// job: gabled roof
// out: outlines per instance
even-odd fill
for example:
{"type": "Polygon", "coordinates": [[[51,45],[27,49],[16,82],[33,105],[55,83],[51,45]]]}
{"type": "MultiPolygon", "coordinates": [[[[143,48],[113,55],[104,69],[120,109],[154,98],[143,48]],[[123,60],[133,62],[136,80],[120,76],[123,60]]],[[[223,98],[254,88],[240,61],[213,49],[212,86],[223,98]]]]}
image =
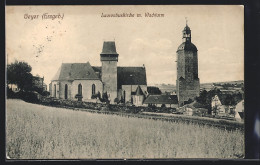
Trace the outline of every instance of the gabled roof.
{"type": "Polygon", "coordinates": [[[146,72],[145,67],[118,67],[117,70],[118,82],[118,86],[120,89],[122,85],[147,85],[146,76],[146,72]]]}
{"type": "Polygon", "coordinates": [[[140,86],[138,85],[137,89],[136,90],[135,95],[139,96],[144,95],[144,94],[140,86]]]}
{"type": "Polygon", "coordinates": [[[61,67],[60,68],[52,80],[67,80],[84,79],[99,79],[98,74],[96,74],[94,70],[91,66],[89,62],[85,63],[62,63],[61,67]]]}
{"type": "Polygon", "coordinates": [[[145,101],[144,100],[144,104],[178,104],[178,100],[177,95],[149,95],[145,101]]]}
{"type": "Polygon", "coordinates": [[[118,54],[116,51],[115,41],[105,41],[103,44],[103,48],[101,54],[118,54]]]}

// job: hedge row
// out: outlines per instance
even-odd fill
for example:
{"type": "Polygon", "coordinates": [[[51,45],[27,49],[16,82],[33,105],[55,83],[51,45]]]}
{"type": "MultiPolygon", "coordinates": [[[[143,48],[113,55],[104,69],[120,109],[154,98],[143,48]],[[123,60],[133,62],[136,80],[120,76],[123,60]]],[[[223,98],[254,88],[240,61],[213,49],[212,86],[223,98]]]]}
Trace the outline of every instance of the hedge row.
{"type": "Polygon", "coordinates": [[[130,113],[149,112],[156,112],[169,113],[176,112],[176,109],[174,108],[167,108],[165,107],[161,108],[141,107],[137,107],[133,105],[129,105],[121,104],[120,105],[116,104],[96,103],[80,101],[71,100],[55,99],[56,98],[41,97],[40,99],[40,103],[44,105],[54,106],[63,107],[70,107],[75,108],[90,109],[104,111],[123,112],[130,113]]]}

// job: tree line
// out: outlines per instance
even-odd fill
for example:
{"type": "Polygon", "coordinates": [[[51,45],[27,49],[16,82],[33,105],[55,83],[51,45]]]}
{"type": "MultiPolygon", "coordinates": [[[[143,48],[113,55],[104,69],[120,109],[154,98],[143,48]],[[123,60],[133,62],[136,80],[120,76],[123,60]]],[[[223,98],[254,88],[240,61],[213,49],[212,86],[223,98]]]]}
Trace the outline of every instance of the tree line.
{"type": "MultiPolygon", "coordinates": [[[[35,91],[42,95],[48,95],[48,93],[47,91],[43,91],[43,88],[35,84],[36,81],[40,81],[40,77],[36,76],[33,76],[31,72],[32,71],[32,67],[26,62],[18,61],[16,61],[12,63],[7,65],[7,84],[10,85],[16,85],[20,92],[30,92],[35,91]]],[[[12,88],[11,90],[8,86],[7,94],[10,93],[8,94],[12,93],[12,88]]]]}
{"type": "Polygon", "coordinates": [[[220,101],[222,105],[226,105],[233,106],[235,105],[243,99],[242,95],[241,93],[225,94],[220,91],[220,89],[216,89],[216,88],[214,89],[209,91],[203,90],[200,94],[200,96],[195,98],[196,102],[198,102],[200,105],[200,107],[208,109],[210,113],[212,107],[211,106],[212,98],[216,95],[218,96],[220,101]]]}

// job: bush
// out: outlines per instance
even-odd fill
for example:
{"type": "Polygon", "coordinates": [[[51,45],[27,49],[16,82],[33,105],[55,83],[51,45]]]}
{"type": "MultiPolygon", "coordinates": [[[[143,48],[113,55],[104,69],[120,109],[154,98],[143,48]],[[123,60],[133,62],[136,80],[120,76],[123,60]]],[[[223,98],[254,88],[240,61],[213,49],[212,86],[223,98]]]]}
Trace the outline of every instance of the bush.
{"type": "Polygon", "coordinates": [[[115,98],[114,101],[117,105],[120,101],[118,98],[115,98]]]}
{"type": "Polygon", "coordinates": [[[102,102],[107,102],[105,103],[109,102],[107,92],[106,92],[102,94],[102,98],[99,100],[102,102]]]}
{"type": "Polygon", "coordinates": [[[77,94],[76,93],[75,98],[79,100],[77,101],[82,101],[83,96],[81,94],[77,94]]]}
{"type": "Polygon", "coordinates": [[[100,92],[96,93],[98,94],[92,94],[91,99],[101,99],[100,92]]]}
{"type": "Polygon", "coordinates": [[[49,96],[50,94],[51,93],[47,91],[43,91],[42,94],[42,96],[49,96]]]}
{"type": "Polygon", "coordinates": [[[17,98],[17,94],[14,92],[13,92],[11,88],[7,88],[7,98],[17,98]]]}
{"type": "Polygon", "coordinates": [[[23,91],[19,92],[18,93],[18,97],[23,100],[27,102],[34,103],[39,103],[40,99],[42,96],[38,93],[34,91],[32,92],[33,91],[25,92],[21,92],[23,91]]]}

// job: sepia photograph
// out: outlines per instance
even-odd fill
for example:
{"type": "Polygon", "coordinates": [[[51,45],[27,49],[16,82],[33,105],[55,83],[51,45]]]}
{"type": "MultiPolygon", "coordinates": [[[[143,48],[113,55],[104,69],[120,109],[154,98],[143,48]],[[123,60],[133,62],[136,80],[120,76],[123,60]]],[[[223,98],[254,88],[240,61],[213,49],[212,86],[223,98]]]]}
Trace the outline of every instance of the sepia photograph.
{"type": "Polygon", "coordinates": [[[244,96],[244,6],[240,5],[92,5],[50,6],[46,5],[36,6],[23,5],[25,6],[6,6],[6,104],[6,160],[81,159],[171,159],[196,158],[241,159],[245,158],[244,96]]]}

